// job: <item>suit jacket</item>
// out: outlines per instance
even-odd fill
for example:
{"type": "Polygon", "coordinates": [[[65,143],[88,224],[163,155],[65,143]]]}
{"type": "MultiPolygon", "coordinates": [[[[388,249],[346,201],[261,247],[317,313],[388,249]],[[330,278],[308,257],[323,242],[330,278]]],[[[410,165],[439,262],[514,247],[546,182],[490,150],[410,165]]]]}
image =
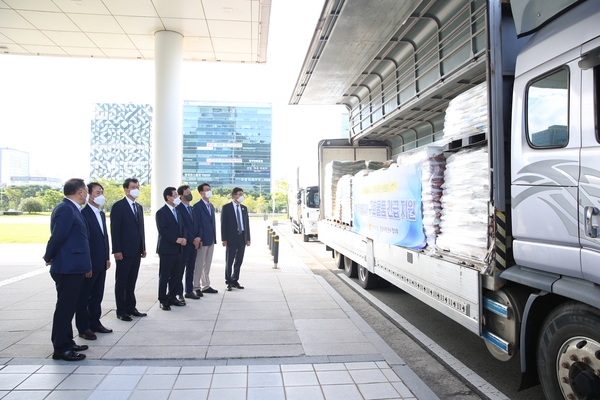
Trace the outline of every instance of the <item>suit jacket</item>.
{"type": "Polygon", "coordinates": [[[84,274],[90,272],[92,268],[89,243],[89,231],[86,222],[76,205],[70,200],[66,198],[55,207],[51,215],[50,227],[51,231],[51,236],[47,244],[46,251],[43,258],[46,262],[52,261],[50,268],[50,273],[69,274],[84,274]]]}
{"type": "MultiPolygon", "coordinates": [[[[186,233],[187,246],[193,246],[193,240],[197,237],[199,237],[198,232],[198,227],[196,221],[196,217],[194,216],[192,217],[189,212],[187,206],[183,203],[181,203],[176,207],[179,212],[179,215],[181,215],[186,233]]],[[[193,209],[190,205],[190,209],[193,214],[193,209]]]]}
{"type": "Polygon", "coordinates": [[[143,213],[143,209],[138,203],[134,203],[137,208],[139,217],[137,222],[132,208],[129,203],[126,197],[113,204],[110,216],[111,225],[112,253],[121,253],[126,257],[132,257],[141,255],[146,250],[143,213]]]}
{"type": "MultiPolygon", "coordinates": [[[[223,205],[221,213],[221,240],[223,241],[234,242],[238,240],[237,220],[235,214],[235,210],[232,202],[223,205]]],[[[250,241],[250,231],[247,207],[242,204],[241,207],[242,218],[244,227],[244,236],[246,242],[250,241]]]]}
{"type": "Polygon", "coordinates": [[[200,237],[202,241],[202,246],[208,246],[212,245],[216,243],[216,225],[215,210],[214,206],[210,203],[211,212],[209,213],[207,209],[203,200],[202,199],[195,204],[194,203],[194,207],[195,216],[198,222],[198,237],[200,237]]]}
{"type": "Polygon", "coordinates": [[[100,272],[106,270],[106,265],[110,255],[109,238],[104,212],[101,212],[102,226],[102,230],[99,224],[95,212],[89,204],[80,212],[87,222],[89,230],[89,243],[91,255],[92,269],[93,272],[100,272]]]}
{"type": "Polygon", "coordinates": [[[157,211],[155,217],[158,233],[157,254],[176,254],[183,251],[183,246],[175,242],[179,238],[187,238],[187,233],[184,226],[183,218],[176,208],[178,219],[176,220],[174,215],[170,208],[166,204],[157,211]]]}

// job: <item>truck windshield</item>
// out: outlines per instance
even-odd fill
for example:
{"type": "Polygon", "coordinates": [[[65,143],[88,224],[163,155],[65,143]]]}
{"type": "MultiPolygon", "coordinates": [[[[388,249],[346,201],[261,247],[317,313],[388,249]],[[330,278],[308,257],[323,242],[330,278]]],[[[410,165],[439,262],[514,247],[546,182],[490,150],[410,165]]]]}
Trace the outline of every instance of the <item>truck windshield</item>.
{"type": "Polygon", "coordinates": [[[307,207],[312,208],[318,208],[320,204],[320,200],[317,188],[313,190],[309,190],[307,193],[306,198],[306,203],[307,207]]]}

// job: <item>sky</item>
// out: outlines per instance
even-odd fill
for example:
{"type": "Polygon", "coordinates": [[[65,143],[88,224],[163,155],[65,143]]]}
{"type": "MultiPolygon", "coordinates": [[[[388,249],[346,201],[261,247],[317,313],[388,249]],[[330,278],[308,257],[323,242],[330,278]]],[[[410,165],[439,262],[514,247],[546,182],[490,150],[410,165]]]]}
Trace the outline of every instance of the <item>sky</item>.
{"type": "MultiPolygon", "coordinates": [[[[30,152],[30,175],[57,177],[64,180],[74,177],[89,178],[90,131],[93,104],[106,102],[154,104],[154,61],[129,60],[81,59],[51,57],[0,55],[0,146],[30,152]]],[[[301,1],[276,0],[272,2],[266,64],[251,64],[184,62],[182,74],[182,100],[192,100],[271,103],[273,108],[272,161],[272,182],[281,179],[292,180],[297,166],[303,164],[316,171],[317,145],[320,139],[340,137],[341,114],[346,110],[340,106],[289,106],[288,102],[295,84],[323,6],[324,0],[305,0],[301,1]]]]}

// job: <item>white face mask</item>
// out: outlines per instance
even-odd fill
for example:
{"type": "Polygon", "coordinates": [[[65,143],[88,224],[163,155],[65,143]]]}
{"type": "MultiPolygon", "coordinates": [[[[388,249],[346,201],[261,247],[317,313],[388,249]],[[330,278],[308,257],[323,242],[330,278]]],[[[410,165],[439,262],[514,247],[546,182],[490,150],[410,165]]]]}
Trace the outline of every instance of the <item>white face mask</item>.
{"type": "Polygon", "coordinates": [[[240,196],[237,200],[240,204],[241,203],[244,201],[244,196],[242,196],[244,195],[240,196]]]}
{"type": "Polygon", "coordinates": [[[89,192],[86,196],[86,203],[89,203],[89,198],[90,200],[89,192]]]}
{"type": "Polygon", "coordinates": [[[138,189],[131,189],[129,193],[131,197],[135,198],[139,197],[140,193],[140,190],[138,189]]]}
{"type": "Polygon", "coordinates": [[[210,191],[206,191],[205,193],[205,197],[207,198],[211,198],[212,196],[212,191],[208,190],[210,191]]]}
{"type": "Polygon", "coordinates": [[[94,202],[99,206],[100,206],[104,205],[105,201],[105,196],[103,195],[101,195],[93,199],[94,202]]]}
{"type": "Polygon", "coordinates": [[[175,206],[177,206],[181,203],[181,199],[178,197],[174,199],[173,202],[175,206]]]}

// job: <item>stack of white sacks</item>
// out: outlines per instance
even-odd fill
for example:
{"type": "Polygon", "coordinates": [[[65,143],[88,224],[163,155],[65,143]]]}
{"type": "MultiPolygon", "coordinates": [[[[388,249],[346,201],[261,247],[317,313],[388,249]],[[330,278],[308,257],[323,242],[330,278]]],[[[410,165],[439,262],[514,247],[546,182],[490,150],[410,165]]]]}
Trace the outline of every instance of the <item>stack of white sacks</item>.
{"type": "Polygon", "coordinates": [[[459,95],[450,102],[446,111],[443,136],[443,142],[448,143],[455,140],[487,132],[488,117],[487,100],[487,87],[485,82],[459,95]]]}
{"type": "Polygon", "coordinates": [[[405,165],[420,164],[421,168],[421,195],[423,218],[422,218],[424,230],[426,235],[428,248],[433,249],[436,242],[436,238],[440,231],[440,221],[442,209],[441,199],[442,197],[442,185],[444,182],[444,174],[446,162],[442,147],[437,146],[426,146],[412,153],[406,153],[399,155],[397,161],[398,165],[405,165]]]}
{"type": "MultiPolygon", "coordinates": [[[[332,161],[325,166],[324,189],[323,193],[325,197],[322,199],[325,218],[337,221],[341,221],[341,207],[338,203],[339,196],[338,193],[341,178],[347,175],[350,177],[359,171],[365,169],[367,163],[363,160],[358,161],[332,161]]],[[[347,190],[348,196],[351,192],[351,185],[350,188],[346,187],[340,190],[347,190]]],[[[348,185],[351,183],[342,181],[341,185],[348,185]]]]}

